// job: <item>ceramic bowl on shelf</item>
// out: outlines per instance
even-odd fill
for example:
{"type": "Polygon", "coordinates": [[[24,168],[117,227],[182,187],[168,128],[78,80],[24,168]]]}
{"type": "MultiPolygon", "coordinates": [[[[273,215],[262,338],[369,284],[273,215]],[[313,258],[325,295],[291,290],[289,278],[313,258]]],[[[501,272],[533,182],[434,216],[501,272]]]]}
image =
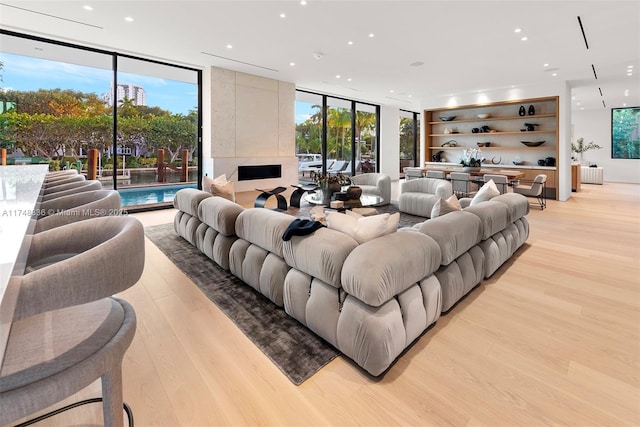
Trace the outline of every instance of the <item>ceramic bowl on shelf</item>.
{"type": "Polygon", "coordinates": [[[487,113],[480,113],[482,114],[477,114],[476,116],[481,119],[485,119],[489,117],[490,115],[487,113]]]}
{"type": "Polygon", "coordinates": [[[533,141],[535,142],[527,141],[522,141],[520,142],[528,147],[537,147],[545,143],[545,141],[533,141]]]}
{"type": "Polygon", "coordinates": [[[440,120],[443,121],[450,121],[454,120],[457,116],[440,116],[440,120]]]}
{"type": "Polygon", "coordinates": [[[480,147],[489,147],[491,143],[489,142],[477,142],[477,146],[480,147]]]}

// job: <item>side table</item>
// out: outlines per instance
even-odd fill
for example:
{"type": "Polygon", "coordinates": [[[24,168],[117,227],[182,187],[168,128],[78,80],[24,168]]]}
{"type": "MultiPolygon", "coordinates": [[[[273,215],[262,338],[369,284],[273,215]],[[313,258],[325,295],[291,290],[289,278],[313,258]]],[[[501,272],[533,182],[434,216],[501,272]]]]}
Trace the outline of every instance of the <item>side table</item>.
{"type": "Polygon", "coordinates": [[[300,208],[300,202],[302,198],[305,193],[314,193],[318,186],[313,184],[311,185],[291,185],[291,187],[296,188],[291,195],[290,200],[290,206],[293,207],[300,208]]]}
{"type": "Polygon", "coordinates": [[[271,196],[275,196],[277,200],[277,209],[282,210],[287,210],[287,202],[285,198],[280,194],[287,189],[284,187],[278,187],[271,189],[255,189],[261,193],[256,199],[254,203],[254,207],[260,208],[264,208],[267,201],[271,196]]]}

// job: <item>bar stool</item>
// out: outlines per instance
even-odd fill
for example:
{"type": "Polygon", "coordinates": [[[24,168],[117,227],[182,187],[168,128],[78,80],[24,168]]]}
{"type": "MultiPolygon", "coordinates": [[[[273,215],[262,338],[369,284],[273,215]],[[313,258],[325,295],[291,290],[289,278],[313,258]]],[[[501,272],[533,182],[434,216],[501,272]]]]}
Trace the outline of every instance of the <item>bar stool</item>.
{"type": "Polygon", "coordinates": [[[37,233],[71,223],[97,217],[111,215],[118,215],[121,208],[121,199],[119,193],[115,190],[97,190],[59,197],[51,200],[41,202],[38,208],[38,212],[41,213],[36,222],[34,233],[37,233]]]}
{"type": "Polygon", "coordinates": [[[80,181],[63,184],[56,186],[52,189],[45,189],[41,198],[42,201],[47,201],[55,198],[74,194],[82,192],[99,190],[103,189],[102,184],[97,180],[87,180],[83,181],[80,181]]]}
{"type": "Polygon", "coordinates": [[[9,286],[18,290],[17,301],[0,375],[0,425],[11,423],[54,404],[81,390],[101,377],[104,421],[105,426],[123,426],[122,374],[121,369],[123,357],[135,334],[136,322],[134,309],[126,301],[110,296],[128,288],[138,281],[144,268],[144,232],[141,223],[133,217],[104,217],[63,226],[33,236],[27,260],[27,269],[24,275],[11,277],[9,286]]]}

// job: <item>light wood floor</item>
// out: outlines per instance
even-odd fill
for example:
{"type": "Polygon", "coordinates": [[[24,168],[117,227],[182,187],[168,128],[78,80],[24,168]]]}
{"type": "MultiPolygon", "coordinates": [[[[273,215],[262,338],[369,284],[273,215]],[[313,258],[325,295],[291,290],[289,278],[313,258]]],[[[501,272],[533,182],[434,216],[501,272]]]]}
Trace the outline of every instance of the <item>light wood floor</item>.
{"type": "MultiPolygon", "coordinates": [[[[136,426],[281,425],[385,425],[524,426],[553,425],[584,426],[640,426],[640,185],[607,183],[603,185],[586,185],[567,202],[549,201],[546,211],[533,208],[528,217],[532,228],[528,241],[511,260],[444,316],[402,356],[383,378],[371,378],[346,358],[339,357],[299,387],[291,384],[269,360],[199,290],[148,241],[145,273],[138,284],[121,295],[135,306],[138,318],[138,332],[126,355],[123,370],[125,399],[134,410],[136,426]]],[[[72,410],[40,425],[101,425],[100,404],[72,410]]],[[[147,226],[171,221],[174,210],[136,214],[147,226]]],[[[99,395],[99,381],[67,401],[99,395]]]]}

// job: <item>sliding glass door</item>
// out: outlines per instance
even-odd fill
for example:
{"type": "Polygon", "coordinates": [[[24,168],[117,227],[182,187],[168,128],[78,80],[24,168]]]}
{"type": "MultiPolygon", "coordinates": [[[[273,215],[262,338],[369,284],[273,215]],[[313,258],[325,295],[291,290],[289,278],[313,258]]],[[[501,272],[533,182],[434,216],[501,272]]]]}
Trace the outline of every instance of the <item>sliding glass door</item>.
{"type": "Polygon", "coordinates": [[[309,182],[309,169],[331,173],[339,172],[348,175],[377,171],[378,163],[379,106],[345,99],[298,90],[296,94],[296,154],[299,159],[299,181],[309,182]]]}
{"type": "Polygon", "coordinates": [[[196,70],[9,32],[2,30],[0,34],[0,105],[0,147],[8,150],[8,163],[48,163],[51,170],[76,169],[81,173],[87,172],[87,149],[98,149],[98,178],[105,188],[115,188],[121,192],[123,206],[134,209],[171,204],[176,191],[184,186],[196,187],[199,180],[200,137],[201,127],[199,90],[201,73],[196,70]]]}
{"type": "Polygon", "coordinates": [[[400,115],[399,131],[400,137],[400,159],[399,170],[402,177],[405,167],[413,167],[417,166],[418,147],[419,143],[420,126],[419,113],[401,110],[400,115]]]}

